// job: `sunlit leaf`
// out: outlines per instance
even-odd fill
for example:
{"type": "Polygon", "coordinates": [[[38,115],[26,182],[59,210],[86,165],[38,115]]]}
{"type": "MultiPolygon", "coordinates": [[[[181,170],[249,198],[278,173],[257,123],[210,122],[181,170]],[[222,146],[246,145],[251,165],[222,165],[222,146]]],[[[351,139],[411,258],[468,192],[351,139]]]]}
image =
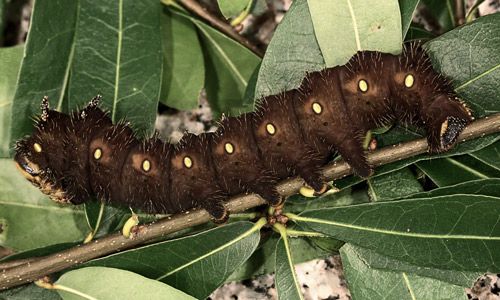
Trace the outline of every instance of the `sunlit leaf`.
{"type": "Polygon", "coordinates": [[[264,96],[276,94],[282,91],[292,89],[298,87],[308,71],[320,70],[325,68],[325,63],[315,36],[307,1],[303,0],[295,0],[292,5],[276,30],[268,47],[260,68],[256,88],[255,96],[257,99],[264,96]]]}
{"type": "Polygon", "coordinates": [[[151,0],[121,1],[98,1],[84,0],[77,2],[79,8],[78,19],[76,27],[77,33],[74,43],[74,54],[70,80],[68,87],[68,103],[70,110],[85,104],[97,94],[103,95],[103,106],[110,110],[113,121],[118,121],[125,117],[137,131],[143,134],[151,133],[154,125],[160,93],[162,68],[161,41],[160,27],[161,5],[159,1],[151,0]]]}
{"type": "MultiPolygon", "coordinates": [[[[10,142],[12,99],[13,101],[14,94],[16,87],[16,83],[24,50],[24,46],[15,46],[17,47],[0,48],[0,67],[2,71],[0,74],[0,157],[4,158],[9,156],[9,150],[12,145],[10,142]]],[[[0,4],[4,2],[0,0],[0,4]]],[[[1,15],[1,8],[0,10],[0,17],[1,15]]]]}
{"type": "Polygon", "coordinates": [[[220,285],[253,253],[259,242],[259,228],[248,222],[237,222],[220,227],[198,234],[178,239],[158,243],[122,252],[88,262],[85,266],[102,266],[119,268],[129,270],[147,277],[165,282],[198,298],[205,298],[216,288],[220,285]]]}
{"type": "Polygon", "coordinates": [[[252,5],[252,0],[218,0],[217,2],[222,13],[226,19],[233,17],[237,15],[245,9],[248,5],[252,5]]]}
{"type": "Polygon", "coordinates": [[[205,76],[205,71],[203,53],[196,29],[191,21],[173,13],[165,9],[162,16],[163,55],[164,59],[163,77],[161,102],[166,105],[181,110],[190,110],[198,107],[201,90],[204,86],[205,76]]]}
{"type": "Polygon", "coordinates": [[[2,171],[0,174],[0,219],[5,220],[0,245],[19,250],[26,250],[59,243],[83,240],[86,229],[84,212],[71,207],[56,204],[27,181],[16,168],[13,161],[9,159],[0,159],[0,164],[2,171]]]}
{"type": "Polygon", "coordinates": [[[401,51],[402,36],[401,31],[401,15],[397,0],[380,1],[376,0],[358,0],[336,1],[309,0],[308,3],[315,34],[326,64],[329,67],[345,64],[356,51],[373,50],[396,54],[401,51]]]}
{"type": "Polygon", "coordinates": [[[152,280],[131,272],[118,269],[99,267],[89,267],[68,272],[62,275],[55,283],[58,292],[62,298],[66,300],[95,299],[138,299],[177,299],[181,300],[186,299],[195,299],[185,293],[158,281],[152,280]]]}

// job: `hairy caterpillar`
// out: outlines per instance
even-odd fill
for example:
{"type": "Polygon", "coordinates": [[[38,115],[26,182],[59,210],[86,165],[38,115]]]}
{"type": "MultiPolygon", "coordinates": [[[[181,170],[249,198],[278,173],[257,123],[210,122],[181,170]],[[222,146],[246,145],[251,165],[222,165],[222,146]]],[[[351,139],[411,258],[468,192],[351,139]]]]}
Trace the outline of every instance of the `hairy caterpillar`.
{"type": "Polygon", "coordinates": [[[359,176],[368,177],[373,171],[366,161],[362,140],[367,130],[397,122],[409,123],[426,129],[430,153],[445,151],[454,145],[459,134],[472,120],[471,112],[457,96],[448,81],[434,70],[426,53],[418,44],[405,44],[400,56],[372,51],[362,51],[353,56],[347,64],[307,74],[299,88],[261,99],[255,112],[221,119],[219,129],[214,133],[186,134],[176,146],[160,141],[156,136],[143,141],[137,139],[125,123],[113,124],[107,114],[98,108],[99,96],[95,98],[83,109],[68,115],[49,109],[47,97],[42,102],[42,113],[33,134],[25,139],[17,142],[15,160],[25,177],[57,202],[80,204],[95,196],[99,199],[140,209],[152,213],[174,213],[197,207],[205,208],[218,223],[228,218],[223,203],[229,196],[247,192],[257,193],[273,205],[279,205],[282,201],[276,189],[277,182],[291,176],[299,176],[318,193],[324,192],[327,186],[319,170],[338,152],[359,176]]]}

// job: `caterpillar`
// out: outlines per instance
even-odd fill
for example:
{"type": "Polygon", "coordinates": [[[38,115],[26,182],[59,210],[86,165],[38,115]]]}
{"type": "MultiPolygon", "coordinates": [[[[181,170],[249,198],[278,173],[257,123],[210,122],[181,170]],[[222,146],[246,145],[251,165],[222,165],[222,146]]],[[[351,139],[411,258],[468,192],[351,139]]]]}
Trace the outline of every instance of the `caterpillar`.
{"type": "Polygon", "coordinates": [[[113,124],[107,112],[99,108],[100,96],[93,98],[87,106],[70,114],[66,114],[50,109],[47,97],[42,100],[41,113],[31,136],[17,142],[15,158],[18,167],[26,178],[57,202],[80,204],[94,197],[101,200],[137,208],[149,213],[175,213],[198,207],[205,208],[216,222],[223,222],[229,217],[223,203],[228,197],[242,193],[257,193],[271,205],[277,206],[284,202],[276,189],[277,182],[291,176],[299,176],[320,195],[327,187],[320,169],[338,153],[352,168],[354,173],[362,177],[369,177],[374,170],[367,162],[362,140],[368,130],[397,122],[415,125],[425,130],[431,154],[446,151],[455,144],[459,134],[473,119],[470,109],[458,97],[448,80],[433,69],[430,59],[419,43],[404,44],[400,55],[369,51],[359,51],[344,65],[308,73],[298,88],[262,98],[258,103],[255,111],[235,117],[223,117],[216,132],[197,135],[187,133],[176,146],[164,142],[156,136],[140,141],[125,122],[113,124]]]}

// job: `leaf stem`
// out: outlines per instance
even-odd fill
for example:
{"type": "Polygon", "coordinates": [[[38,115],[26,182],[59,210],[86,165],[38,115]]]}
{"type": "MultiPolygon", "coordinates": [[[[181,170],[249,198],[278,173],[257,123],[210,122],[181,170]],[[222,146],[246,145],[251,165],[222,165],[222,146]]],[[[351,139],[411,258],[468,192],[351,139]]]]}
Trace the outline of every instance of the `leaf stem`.
{"type": "Polygon", "coordinates": [[[92,229],[92,225],[88,222],[91,229],[91,231],[87,236],[83,242],[83,243],[87,243],[91,241],[93,239],[97,232],[100,226],[104,212],[105,204],[106,203],[102,202],[100,204],[99,214],[98,212],[98,217],[95,224],[92,229]]]}
{"type": "Polygon", "coordinates": [[[257,213],[241,213],[237,214],[233,214],[228,217],[231,219],[255,219],[255,218],[260,215],[257,213]]]}
{"type": "Polygon", "coordinates": [[[480,5],[485,1],[483,0],[476,0],[472,7],[471,6],[469,10],[467,13],[465,18],[467,23],[471,22],[474,18],[475,13],[480,5]]]}
{"type": "MultiPolygon", "coordinates": [[[[3,266],[0,270],[0,290],[34,281],[48,274],[61,271],[87,261],[137,246],[162,238],[171,233],[209,222],[211,217],[205,210],[199,209],[159,220],[139,227],[136,235],[132,238],[126,238],[120,232],[103,237],[86,244],[80,245],[42,257],[38,257],[17,265],[18,260],[8,262],[12,267],[7,268],[3,266]]],[[[427,140],[423,138],[376,150],[368,155],[368,160],[371,165],[378,166],[415,156],[426,152],[428,148],[427,140]]],[[[466,128],[459,137],[459,141],[469,140],[491,134],[500,132],[500,112],[475,121],[466,128]]],[[[232,197],[225,205],[231,214],[242,212],[254,207],[265,204],[265,200],[254,194],[232,197]]],[[[329,181],[347,176],[352,173],[351,167],[340,159],[328,165],[323,170],[324,177],[329,181]]],[[[296,193],[305,184],[301,178],[293,178],[282,182],[276,187],[280,194],[285,197],[296,193]]],[[[299,216],[292,214],[285,214],[292,220],[300,220],[299,216]]],[[[261,220],[257,223],[262,227],[266,220],[261,220]]]]}
{"type": "Polygon", "coordinates": [[[238,25],[249,15],[252,8],[254,4],[254,0],[249,0],[249,1],[247,5],[243,11],[235,18],[230,22],[230,25],[234,27],[238,25]]]}
{"type": "Polygon", "coordinates": [[[302,300],[303,296],[300,287],[294,266],[292,255],[290,248],[287,231],[287,228],[283,225],[279,223],[277,223],[273,225],[273,229],[277,230],[279,232],[284,243],[287,260],[293,280],[294,286],[297,292],[297,294],[300,298],[302,300]]]}
{"type": "Polygon", "coordinates": [[[197,2],[194,0],[161,0],[162,3],[166,5],[177,6],[176,2],[180,3],[185,9],[207,22],[214,27],[228,36],[232,38],[261,58],[263,57],[263,52],[254,45],[247,39],[235,31],[233,27],[229,24],[221,20],[213,15],[204,8],[197,2]]]}
{"type": "Polygon", "coordinates": [[[291,237],[326,237],[328,236],[318,232],[304,231],[290,229],[286,229],[286,234],[291,237]]]}

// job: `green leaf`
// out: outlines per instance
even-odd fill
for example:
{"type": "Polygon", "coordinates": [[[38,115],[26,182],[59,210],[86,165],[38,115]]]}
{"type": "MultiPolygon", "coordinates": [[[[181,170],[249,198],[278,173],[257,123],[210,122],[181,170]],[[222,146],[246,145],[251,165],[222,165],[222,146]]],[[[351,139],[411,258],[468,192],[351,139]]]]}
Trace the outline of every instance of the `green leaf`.
{"type": "Polygon", "coordinates": [[[162,66],[160,19],[161,13],[161,5],[159,1],[153,0],[119,1],[97,1],[83,0],[78,2],[79,10],[77,25],[77,33],[75,43],[74,60],[71,70],[68,95],[70,108],[80,107],[85,104],[98,93],[102,94],[104,106],[110,110],[112,119],[116,122],[123,118],[130,122],[133,128],[144,134],[151,133],[156,119],[157,107],[160,94],[162,66]]]}
{"type": "Polygon", "coordinates": [[[418,193],[409,196],[406,198],[427,198],[432,197],[452,195],[461,194],[466,194],[479,195],[490,196],[500,198],[500,178],[493,178],[491,179],[485,179],[475,180],[464,182],[454,185],[435,189],[431,191],[418,193]]]}
{"type": "Polygon", "coordinates": [[[0,159],[0,172],[0,219],[4,219],[7,224],[2,234],[0,245],[18,250],[25,250],[37,248],[53,244],[82,240],[85,232],[85,217],[83,211],[66,206],[61,206],[55,203],[24,179],[18,170],[17,171],[13,161],[9,159],[0,159]]]}
{"type": "Polygon", "coordinates": [[[201,233],[186,237],[154,244],[126,251],[91,261],[84,266],[99,266],[114,267],[129,270],[147,277],[156,279],[165,282],[198,298],[205,298],[216,288],[220,285],[242,264],[247,260],[256,248],[259,242],[259,230],[263,223],[253,224],[249,222],[236,222],[201,233]]]}
{"type": "Polygon", "coordinates": [[[441,27],[441,32],[445,32],[451,30],[456,26],[455,21],[454,14],[455,10],[453,0],[423,0],[423,2],[427,8],[429,14],[435,18],[441,27]]]}
{"type": "MultiPolygon", "coordinates": [[[[239,281],[255,277],[259,275],[271,273],[275,271],[276,255],[276,247],[280,237],[276,234],[272,234],[272,235],[259,245],[259,246],[247,260],[227,279],[227,282],[234,281],[239,281]]],[[[302,238],[290,238],[289,240],[290,248],[293,249],[292,255],[292,259],[296,265],[297,264],[314,259],[327,257],[339,249],[342,244],[337,240],[325,237],[321,238],[302,238]]]]}
{"type": "Polygon", "coordinates": [[[449,284],[441,281],[420,276],[404,272],[394,272],[384,271],[373,268],[362,257],[363,253],[361,248],[353,247],[350,243],[341,248],[341,256],[345,273],[353,299],[399,299],[403,300],[428,299],[467,299],[464,288],[459,286],[449,284]]]}
{"type": "Polygon", "coordinates": [[[131,210],[125,207],[115,207],[108,204],[103,204],[99,201],[89,201],[84,204],[85,214],[86,214],[87,222],[90,231],[94,232],[94,238],[100,237],[107,234],[120,230],[125,221],[131,216],[131,210]],[[97,233],[95,232],[95,228],[98,223],[97,233]]]}
{"type": "Polygon", "coordinates": [[[345,64],[357,51],[368,50],[374,50],[396,54],[401,51],[402,38],[401,29],[401,16],[397,0],[386,1],[368,0],[327,1],[315,0],[309,0],[308,3],[315,34],[327,67],[345,64]]]}
{"type": "Polygon", "coordinates": [[[228,19],[237,15],[244,10],[247,6],[252,5],[252,0],[217,0],[218,4],[221,11],[225,18],[228,19]]]}
{"type": "Polygon", "coordinates": [[[341,254],[347,252],[353,253],[368,266],[375,269],[393,272],[403,272],[430,278],[433,278],[438,280],[467,288],[470,288],[478,277],[485,272],[473,272],[449,270],[445,270],[432,268],[413,265],[408,263],[385,256],[379,254],[375,251],[349,244],[345,244],[341,249],[341,254]]]}
{"type": "Polygon", "coordinates": [[[260,243],[256,249],[248,259],[237,269],[231,275],[227,280],[228,282],[233,281],[239,281],[263,274],[270,273],[274,272],[275,262],[275,254],[277,242],[278,242],[280,238],[277,234],[272,234],[272,235],[260,243]]]}
{"type": "Polygon", "coordinates": [[[303,299],[300,283],[298,281],[292,257],[292,251],[290,246],[289,239],[286,234],[286,230],[283,226],[280,231],[281,237],[276,246],[275,280],[276,290],[278,295],[278,299],[303,299]]]}
{"type": "Polygon", "coordinates": [[[38,1],[34,3],[30,25],[30,30],[25,48],[25,56],[22,63],[14,99],[12,110],[12,124],[11,139],[16,140],[31,132],[33,123],[31,117],[40,113],[40,102],[43,96],[47,95],[51,100],[51,107],[61,110],[66,89],[66,85],[70,70],[74,48],[74,36],[77,13],[78,1],[53,0],[55,1],[38,1]]]}
{"type": "Polygon", "coordinates": [[[444,75],[452,79],[456,90],[462,98],[471,106],[476,117],[500,111],[500,85],[500,56],[498,52],[500,48],[500,14],[494,14],[479,18],[475,21],[447,33],[427,43],[426,47],[430,53],[435,67],[444,75]]]}
{"type": "Polygon", "coordinates": [[[0,299],[17,300],[39,299],[48,300],[58,300],[62,299],[56,291],[41,288],[32,283],[25,285],[8,289],[9,290],[0,291],[0,299]]]}
{"type": "Polygon", "coordinates": [[[497,142],[493,144],[478,151],[475,151],[469,155],[479,160],[493,168],[500,170],[500,142],[497,142]]]}
{"type": "Polygon", "coordinates": [[[417,167],[425,173],[439,187],[456,184],[462,182],[471,180],[492,178],[495,177],[500,177],[500,171],[492,168],[468,155],[456,157],[421,161],[416,163],[417,167]]]}
{"type": "MultiPolygon", "coordinates": [[[[11,145],[10,141],[11,119],[11,115],[12,103],[16,87],[16,83],[22,59],[23,58],[24,46],[15,46],[17,47],[4,48],[0,48],[0,68],[2,71],[0,74],[0,158],[8,157],[11,145]]],[[[1,8],[0,10],[0,21],[1,19],[1,8]]],[[[0,0],[0,4],[4,2],[0,0]]]]}
{"type": "Polygon", "coordinates": [[[445,196],[373,203],[303,212],[298,219],[301,225],[349,243],[375,250],[381,254],[416,265],[442,269],[496,272],[500,270],[500,252],[495,250],[500,246],[500,224],[497,219],[500,214],[499,197],[468,195],[445,196]],[[480,211],[481,218],[476,217],[480,211]]]}
{"type": "Polygon", "coordinates": [[[432,33],[426,30],[418,24],[416,24],[412,23],[407,32],[405,39],[405,41],[417,40],[421,40],[425,41],[437,37],[432,33]]]}
{"type": "Polygon", "coordinates": [[[230,38],[202,22],[194,19],[194,23],[197,27],[202,37],[204,49],[207,51],[206,62],[206,70],[207,72],[205,86],[207,94],[212,110],[218,114],[225,113],[229,115],[238,115],[245,112],[249,112],[254,110],[254,105],[253,101],[243,101],[248,82],[261,60],[252,52],[230,38]]]}
{"type": "Polygon", "coordinates": [[[250,79],[261,61],[259,57],[242,45],[225,35],[197,19],[192,17],[183,10],[175,9],[170,10],[176,14],[191,21],[197,28],[202,39],[202,45],[205,52],[205,87],[212,111],[217,115],[224,113],[231,115],[238,115],[245,112],[249,112],[254,110],[254,104],[253,99],[248,99],[244,97],[247,86],[250,79]]]}
{"type": "Polygon", "coordinates": [[[165,8],[162,15],[162,33],[164,65],[163,72],[162,94],[160,100],[165,105],[181,110],[190,110],[198,107],[200,93],[203,88],[205,79],[205,71],[203,54],[198,36],[195,27],[190,20],[174,14],[165,8]]]}
{"type": "Polygon", "coordinates": [[[184,293],[160,282],[146,278],[128,271],[118,269],[99,267],[89,267],[68,272],[62,275],[55,284],[58,292],[64,300],[76,299],[125,299],[196,299],[184,293]]]}
{"type": "Polygon", "coordinates": [[[399,0],[399,6],[401,13],[402,38],[405,39],[405,35],[406,36],[411,24],[413,17],[413,15],[420,1],[421,0],[399,0]]]}
{"type": "Polygon", "coordinates": [[[387,174],[366,179],[369,187],[369,194],[372,201],[385,201],[393,199],[397,199],[407,195],[423,191],[422,187],[409,168],[404,168],[387,174]]]}
{"type": "Polygon", "coordinates": [[[315,37],[313,25],[306,0],[295,0],[277,28],[267,49],[260,69],[255,92],[256,99],[266,96],[276,94],[285,90],[290,90],[299,86],[308,71],[320,70],[326,67],[318,44],[315,37]]]}
{"type": "Polygon", "coordinates": [[[36,248],[24,251],[17,252],[8,256],[0,258],[0,262],[13,261],[11,260],[24,259],[44,256],[68,249],[72,247],[77,245],[78,243],[74,242],[72,243],[52,244],[44,247],[36,248]]]}

